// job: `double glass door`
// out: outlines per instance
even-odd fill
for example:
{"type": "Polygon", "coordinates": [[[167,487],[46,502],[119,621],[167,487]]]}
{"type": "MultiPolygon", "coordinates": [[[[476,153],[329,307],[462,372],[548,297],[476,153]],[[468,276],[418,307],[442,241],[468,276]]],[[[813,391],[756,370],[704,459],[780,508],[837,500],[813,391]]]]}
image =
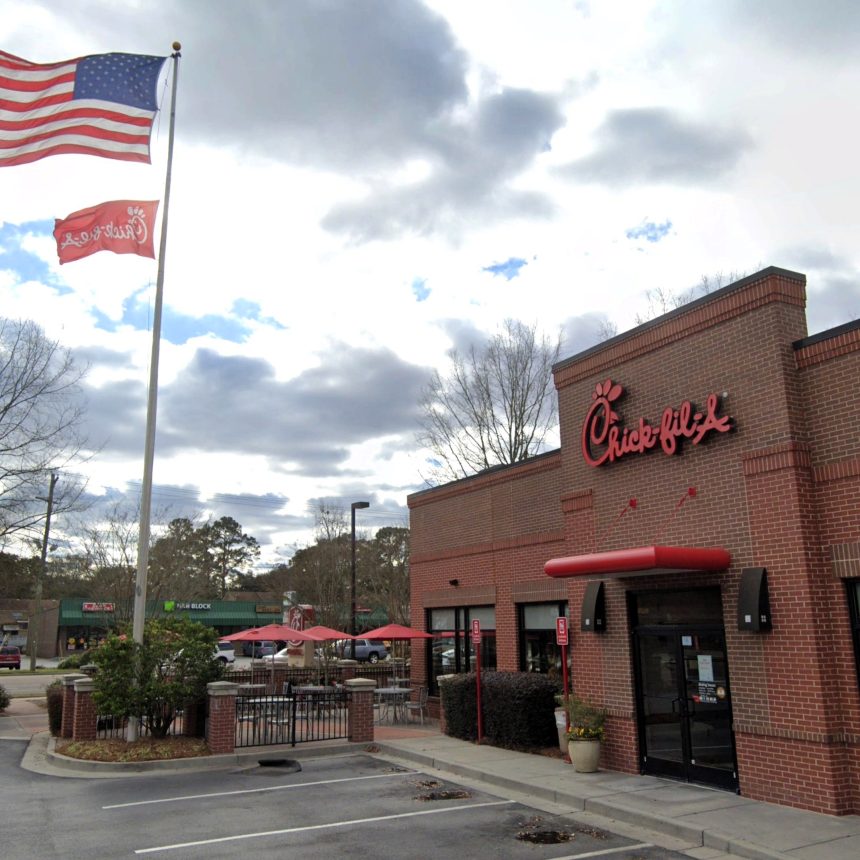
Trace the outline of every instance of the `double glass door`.
{"type": "Polygon", "coordinates": [[[722,628],[661,627],[640,627],[635,632],[641,757],[643,772],[733,789],[738,787],[724,633],[722,628]]]}

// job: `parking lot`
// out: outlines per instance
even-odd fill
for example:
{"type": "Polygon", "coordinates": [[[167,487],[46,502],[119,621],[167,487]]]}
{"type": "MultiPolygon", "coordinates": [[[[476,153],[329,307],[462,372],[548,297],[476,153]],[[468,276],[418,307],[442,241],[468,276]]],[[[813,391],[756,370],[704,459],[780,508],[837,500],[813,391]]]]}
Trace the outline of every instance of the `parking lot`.
{"type": "MultiPolygon", "coordinates": [[[[233,858],[244,856],[334,859],[356,853],[381,860],[385,858],[497,857],[539,860],[598,857],[652,860],[682,856],[566,817],[554,817],[518,803],[361,754],[307,759],[281,767],[255,767],[228,772],[176,774],[97,780],[41,777],[17,770],[11,760],[0,763],[15,770],[15,778],[0,785],[0,797],[10,815],[4,822],[4,858],[114,857],[233,858]]],[[[17,744],[3,744],[2,757],[12,756],[17,744]]]]}

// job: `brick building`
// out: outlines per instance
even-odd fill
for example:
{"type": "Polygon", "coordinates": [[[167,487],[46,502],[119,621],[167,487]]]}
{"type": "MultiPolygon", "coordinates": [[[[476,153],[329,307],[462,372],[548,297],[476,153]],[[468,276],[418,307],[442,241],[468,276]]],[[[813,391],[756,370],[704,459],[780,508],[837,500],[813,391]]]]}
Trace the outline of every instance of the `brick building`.
{"type": "Polygon", "coordinates": [[[807,338],[804,275],[770,267],[555,365],[560,416],[561,449],[410,496],[412,619],[437,634],[432,642],[413,646],[413,679],[424,677],[435,694],[437,675],[471,669],[475,659],[468,632],[477,618],[482,632],[482,667],[559,673],[562,651],[555,643],[555,618],[569,617],[571,686],[609,709],[601,766],[625,772],[658,774],[739,791],[749,797],[837,814],[860,813],[860,612],[860,321],[807,338]]]}

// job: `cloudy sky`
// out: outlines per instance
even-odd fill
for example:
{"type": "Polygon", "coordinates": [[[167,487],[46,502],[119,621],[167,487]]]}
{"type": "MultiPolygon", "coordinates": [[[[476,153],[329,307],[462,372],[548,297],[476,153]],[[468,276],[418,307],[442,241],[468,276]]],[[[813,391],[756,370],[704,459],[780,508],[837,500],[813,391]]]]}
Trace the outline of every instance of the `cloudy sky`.
{"type": "MultiPolygon", "coordinates": [[[[318,500],[372,502],[358,517],[366,528],[406,523],[406,494],[424,486],[427,456],[414,441],[420,390],[452,346],[467,347],[512,317],[564,335],[564,357],[594,344],[607,322],[622,332],[648,311],[648,291],[686,289],[709,277],[779,265],[808,275],[810,334],[860,316],[858,124],[860,5],[850,0],[723,0],[713,3],[546,0],[126,0],[0,0],[0,49],[39,63],[110,51],[167,55],[174,40],[182,42],[168,242],[155,473],[156,505],[169,505],[170,515],[232,516],[262,543],[266,561],[283,560],[310,538],[318,500]]],[[[59,267],[52,220],[107,200],[163,198],[167,134],[167,111],[154,127],[152,166],[69,154],[0,170],[0,314],[34,319],[91,367],[87,379],[89,435],[102,448],[86,467],[91,494],[110,501],[140,492],[155,262],[103,253],[59,267]]]]}

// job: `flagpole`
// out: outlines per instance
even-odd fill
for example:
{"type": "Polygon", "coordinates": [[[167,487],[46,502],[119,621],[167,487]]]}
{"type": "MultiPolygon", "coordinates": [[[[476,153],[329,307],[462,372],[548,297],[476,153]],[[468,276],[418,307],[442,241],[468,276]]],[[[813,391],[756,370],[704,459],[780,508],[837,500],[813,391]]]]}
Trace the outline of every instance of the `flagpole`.
{"type": "MultiPolygon", "coordinates": [[[[152,330],[152,340],[145,440],[144,465],[141,495],[137,569],[135,586],[132,633],[134,642],[142,644],[145,620],[153,472],[156,425],[158,379],[164,275],[174,139],[175,113],[179,61],[181,46],[179,42],[174,42],[171,57],[174,62],[168,137],[168,148],[155,300],[152,330]]],[[[135,741],[138,736],[138,721],[136,716],[129,720],[128,741],[135,741]]]]}

